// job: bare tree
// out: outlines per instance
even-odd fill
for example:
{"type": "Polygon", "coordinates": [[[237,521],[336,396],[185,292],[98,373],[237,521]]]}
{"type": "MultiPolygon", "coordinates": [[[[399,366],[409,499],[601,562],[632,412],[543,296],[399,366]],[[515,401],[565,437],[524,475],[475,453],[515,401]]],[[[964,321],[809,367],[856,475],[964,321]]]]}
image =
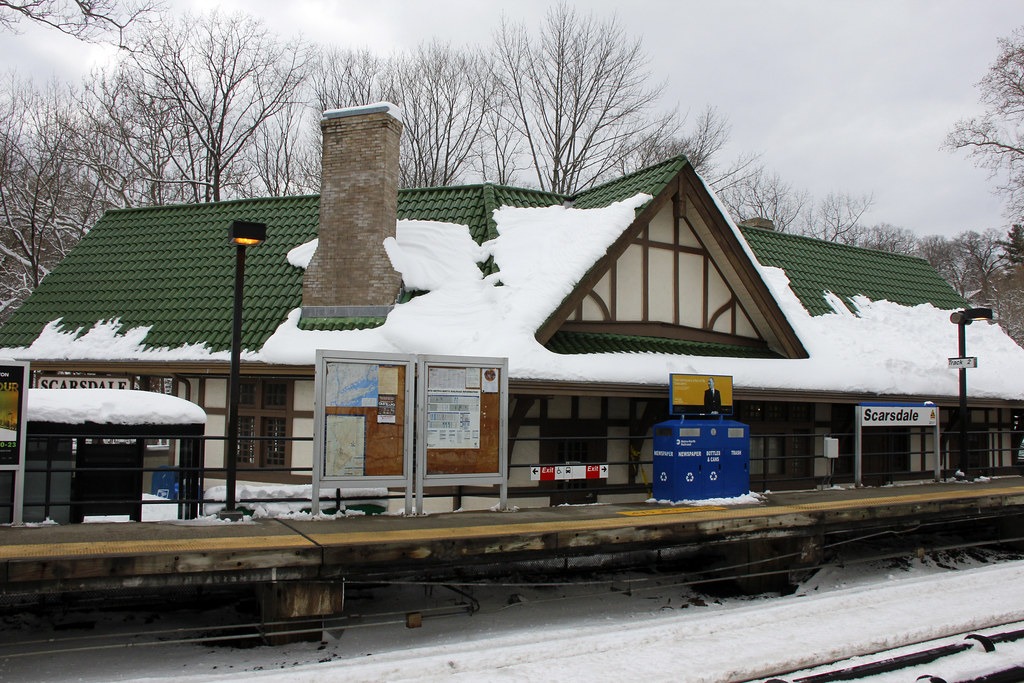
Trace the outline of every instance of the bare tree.
{"type": "Polygon", "coordinates": [[[501,113],[501,106],[499,105],[485,114],[478,150],[479,157],[477,165],[484,180],[503,185],[513,185],[517,183],[521,172],[528,172],[529,166],[518,152],[519,138],[514,129],[507,125],[505,118],[501,113]]]}
{"type": "Polygon", "coordinates": [[[860,220],[873,203],[873,197],[869,195],[854,196],[846,193],[831,192],[824,198],[809,206],[805,210],[804,225],[800,231],[804,234],[828,241],[850,244],[856,244],[859,233],[860,220]]]}
{"type": "Polygon", "coordinates": [[[25,19],[47,26],[84,41],[110,41],[124,48],[126,30],[131,26],[154,16],[161,7],[161,3],[136,1],[123,2],[119,0],[0,0],[0,30],[16,31],[21,20],[25,19]]]}
{"type": "Polygon", "coordinates": [[[320,191],[320,154],[322,147],[320,137],[309,134],[314,130],[307,106],[296,102],[291,102],[262,126],[257,129],[253,144],[253,166],[258,182],[258,190],[277,197],[298,194],[310,194],[320,191]]]}
{"type": "Polygon", "coordinates": [[[193,201],[218,201],[236,192],[248,191],[258,177],[254,168],[253,147],[261,129],[295,102],[307,71],[307,46],[301,41],[282,42],[270,34],[261,21],[239,14],[226,16],[214,13],[199,17],[187,16],[166,24],[146,37],[125,66],[136,73],[138,87],[145,98],[171,111],[174,119],[168,134],[174,138],[175,154],[171,156],[176,181],[187,184],[193,201]]]}
{"type": "Polygon", "coordinates": [[[739,222],[757,218],[770,220],[777,231],[784,232],[793,232],[800,226],[796,223],[810,202],[809,194],[805,191],[799,190],[782,180],[778,173],[771,173],[759,166],[742,181],[732,183],[718,193],[732,216],[739,222]]]}
{"type": "Polygon", "coordinates": [[[894,253],[911,255],[915,253],[918,247],[918,236],[910,230],[887,223],[881,223],[863,229],[858,236],[854,244],[861,247],[894,253]]]}
{"type": "Polygon", "coordinates": [[[999,39],[1000,53],[983,78],[977,85],[985,111],[983,115],[958,121],[946,140],[947,147],[968,152],[978,166],[988,169],[993,177],[1000,177],[998,189],[1008,200],[1007,213],[1012,222],[1019,222],[1024,215],[1024,28],[1018,28],[1009,37],[999,39]]]}
{"type": "Polygon", "coordinates": [[[1017,266],[1001,274],[997,281],[997,285],[994,289],[993,299],[989,302],[995,310],[997,319],[1000,325],[1013,340],[1019,345],[1024,346],[1024,267],[1017,266]]]}
{"type": "Polygon", "coordinates": [[[185,153],[184,138],[178,134],[176,110],[172,102],[152,92],[147,88],[140,72],[132,67],[131,62],[126,62],[110,72],[97,74],[86,81],[80,101],[80,106],[89,132],[79,138],[76,154],[81,164],[89,168],[111,203],[123,207],[188,202],[191,198],[188,183],[182,181],[175,158],[185,153]]]}
{"type": "Polygon", "coordinates": [[[81,238],[103,208],[96,186],[70,153],[80,132],[72,97],[67,89],[53,86],[43,92],[12,75],[0,87],[0,318],[5,318],[39,283],[50,270],[81,238]]]}
{"type": "Polygon", "coordinates": [[[966,262],[962,257],[962,252],[956,241],[937,235],[931,235],[919,239],[915,253],[929,262],[944,279],[962,296],[966,296],[971,288],[971,277],[968,271],[966,262]]]}
{"type": "Polygon", "coordinates": [[[537,39],[531,38],[523,27],[503,21],[495,39],[495,80],[502,88],[505,122],[520,138],[520,152],[528,157],[541,189],[568,194],[591,186],[611,173],[654,132],[664,127],[668,116],[652,114],[663,87],[649,87],[646,60],[640,40],[629,38],[615,19],[599,22],[591,16],[581,16],[561,2],[548,12],[537,39]]]}
{"type": "Polygon", "coordinates": [[[363,105],[386,100],[390,94],[390,66],[385,59],[379,57],[366,50],[343,50],[336,48],[325,48],[318,51],[309,80],[315,105],[321,112],[333,109],[363,105]]]}
{"type": "Polygon", "coordinates": [[[971,273],[969,281],[974,291],[965,292],[971,299],[980,303],[990,302],[993,298],[996,279],[1001,274],[1005,261],[1005,254],[1000,242],[1000,235],[998,231],[991,229],[983,232],[965,231],[956,238],[961,250],[967,272],[971,273]]]}
{"type": "Polygon", "coordinates": [[[681,154],[685,155],[691,166],[711,187],[720,192],[747,181],[758,172],[758,154],[744,154],[725,165],[719,157],[729,140],[731,127],[726,116],[715,107],[708,105],[696,116],[691,125],[687,125],[687,118],[680,124],[674,115],[667,116],[659,120],[659,125],[637,144],[632,152],[621,160],[618,171],[623,175],[681,154]]]}
{"type": "Polygon", "coordinates": [[[496,87],[488,77],[489,68],[483,55],[472,51],[458,52],[445,45],[431,43],[420,47],[408,57],[401,58],[394,64],[390,98],[402,107],[404,127],[402,142],[401,184],[406,187],[423,187],[448,185],[461,181],[478,155],[479,146],[485,130],[486,114],[494,108],[496,87]]]}
{"type": "MultiPolygon", "coordinates": [[[[401,143],[400,182],[403,187],[443,186],[459,182],[470,172],[490,179],[494,168],[506,168],[500,164],[490,165],[490,156],[482,151],[490,134],[498,141],[503,132],[495,122],[497,89],[491,78],[486,56],[473,50],[460,51],[439,43],[427,43],[408,54],[381,59],[365,51],[326,50],[322,52],[311,81],[315,100],[321,111],[342,106],[361,105],[384,100],[400,105],[404,126],[401,143]]],[[[500,149],[493,152],[500,157],[500,149]]]]}
{"type": "Polygon", "coordinates": [[[993,229],[982,232],[965,231],[950,239],[939,236],[927,236],[918,241],[917,254],[928,260],[962,297],[980,304],[991,303],[998,278],[1005,272],[1006,254],[1000,243],[1000,234],[993,229]]]}

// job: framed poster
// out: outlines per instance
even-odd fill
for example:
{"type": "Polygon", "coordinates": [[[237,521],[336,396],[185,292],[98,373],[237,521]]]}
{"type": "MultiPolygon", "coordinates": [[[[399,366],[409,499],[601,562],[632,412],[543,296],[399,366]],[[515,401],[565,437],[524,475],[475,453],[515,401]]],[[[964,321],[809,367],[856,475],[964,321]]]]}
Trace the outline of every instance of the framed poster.
{"type": "Polygon", "coordinates": [[[319,511],[319,492],[321,483],[354,487],[405,487],[408,507],[411,511],[413,474],[412,459],[413,427],[412,416],[415,376],[415,356],[392,354],[376,354],[319,350],[317,354],[315,384],[313,510],[319,511]]]}
{"type": "MultiPolygon", "coordinates": [[[[28,362],[7,360],[0,362],[0,472],[12,472],[10,494],[0,491],[0,496],[6,497],[11,507],[10,521],[18,525],[23,521],[24,480],[28,394],[30,371],[28,362]]],[[[4,514],[0,512],[0,522],[4,514]]],[[[5,474],[0,480],[8,478],[5,474]]]]}
{"type": "Polygon", "coordinates": [[[733,414],[733,385],[732,376],[671,374],[669,384],[670,415],[698,415],[727,416],[733,414]]]}
{"type": "Polygon", "coordinates": [[[417,491],[420,495],[425,486],[476,485],[499,484],[502,488],[501,502],[504,506],[507,487],[507,428],[508,382],[507,358],[491,358],[443,356],[420,356],[418,364],[417,406],[417,491]]]}

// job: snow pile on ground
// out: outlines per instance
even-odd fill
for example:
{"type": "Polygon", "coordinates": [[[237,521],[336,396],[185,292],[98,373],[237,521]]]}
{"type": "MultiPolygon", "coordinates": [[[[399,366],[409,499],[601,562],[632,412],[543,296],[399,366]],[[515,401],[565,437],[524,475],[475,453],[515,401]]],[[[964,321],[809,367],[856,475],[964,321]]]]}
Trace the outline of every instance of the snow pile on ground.
{"type": "MultiPolygon", "coordinates": [[[[236,500],[239,506],[250,510],[254,518],[312,518],[309,513],[312,497],[312,485],[263,485],[247,483],[239,483],[236,488],[236,500]],[[258,502],[245,502],[251,500],[258,502]]],[[[342,508],[340,514],[365,514],[359,511],[346,509],[359,505],[370,505],[386,510],[388,505],[386,488],[321,488],[320,493],[321,507],[333,507],[335,500],[340,496],[342,508]]],[[[204,500],[208,502],[204,506],[203,515],[215,515],[222,510],[227,490],[226,486],[213,486],[204,491],[204,500]]]]}

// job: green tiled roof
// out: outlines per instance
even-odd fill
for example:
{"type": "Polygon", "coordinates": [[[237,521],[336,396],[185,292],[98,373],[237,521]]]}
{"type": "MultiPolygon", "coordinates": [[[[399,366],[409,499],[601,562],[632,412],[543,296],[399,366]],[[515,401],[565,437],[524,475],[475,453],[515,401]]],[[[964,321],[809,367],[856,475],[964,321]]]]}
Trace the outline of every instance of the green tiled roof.
{"type": "Polygon", "coordinates": [[[493,211],[503,206],[530,207],[545,207],[563,203],[566,197],[547,192],[488,184],[462,186],[404,189],[398,192],[397,218],[455,223],[468,226],[472,237],[479,245],[498,236],[493,218],[493,211]]]}
{"type": "Polygon", "coordinates": [[[362,317],[332,318],[302,317],[298,323],[298,328],[304,330],[327,331],[339,331],[369,329],[381,326],[386,321],[386,317],[362,317]]]}
{"type": "Polygon", "coordinates": [[[814,316],[833,312],[824,295],[828,291],[841,298],[853,310],[852,298],[859,294],[874,300],[886,300],[908,306],[930,303],[940,309],[962,308],[966,303],[926,260],[915,257],[866,249],[753,227],[742,227],[741,231],[761,264],[783,268],[789,278],[791,287],[807,311],[814,316]]]}
{"type": "Polygon", "coordinates": [[[677,156],[663,162],[579,193],[572,199],[574,208],[601,208],[641,193],[656,195],[689,163],[684,156],[677,156]]]}
{"type": "Polygon", "coordinates": [[[780,356],[769,349],[727,344],[605,333],[575,332],[560,331],[553,335],[546,346],[550,351],[560,354],[625,353],[649,353],[683,355],[746,358],[779,358],[780,356]]]}
{"type": "MultiPolygon", "coordinates": [[[[319,196],[301,196],[109,211],[0,329],[0,347],[29,346],[46,324],[60,317],[63,331],[88,330],[98,322],[119,319],[123,329],[151,327],[145,343],[149,349],[206,343],[212,351],[226,351],[230,344],[235,249],[227,241],[227,229],[233,219],[267,223],[268,241],[247,251],[243,349],[259,350],[292,309],[300,307],[303,271],[287,263],[286,252],[318,236],[319,196]]],[[[821,292],[828,290],[848,299],[857,293],[911,305],[925,301],[951,309],[965,303],[922,260],[863,250],[755,229],[743,231],[762,264],[785,267],[798,295],[812,313],[828,312],[821,292]]],[[[539,207],[571,202],[578,208],[598,208],[643,192],[656,196],[686,165],[685,157],[678,157],[570,197],[541,191],[488,184],[401,190],[398,195],[398,218],[464,223],[479,244],[497,236],[492,211],[502,206],[539,207]]],[[[754,349],[629,336],[560,333],[551,340],[550,347],[561,353],[590,353],[598,350],[748,356],[754,349]]],[[[318,330],[361,329],[380,325],[383,319],[302,319],[301,328],[318,330]]]]}
{"type": "Polygon", "coordinates": [[[292,309],[300,306],[303,270],[287,264],[287,251],[317,236],[319,196],[302,196],[108,211],[0,330],[0,347],[26,346],[36,338],[45,324],[61,316],[64,331],[87,330],[100,321],[119,319],[123,329],[151,326],[145,345],[154,348],[206,343],[215,352],[230,348],[235,260],[235,249],[227,239],[228,227],[233,220],[264,222],[268,226],[266,243],[247,249],[242,348],[257,351],[292,309]]]}

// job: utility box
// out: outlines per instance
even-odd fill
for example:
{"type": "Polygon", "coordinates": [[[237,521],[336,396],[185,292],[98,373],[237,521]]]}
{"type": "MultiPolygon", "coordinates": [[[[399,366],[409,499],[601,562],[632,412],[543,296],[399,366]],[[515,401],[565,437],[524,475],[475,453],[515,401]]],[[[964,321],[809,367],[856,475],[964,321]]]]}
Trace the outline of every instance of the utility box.
{"type": "Polygon", "coordinates": [[[695,500],[736,497],[749,493],[749,464],[750,448],[749,427],[745,424],[723,419],[668,420],[654,426],[654,472],[653,497],[658,500],[695,500]]]}

